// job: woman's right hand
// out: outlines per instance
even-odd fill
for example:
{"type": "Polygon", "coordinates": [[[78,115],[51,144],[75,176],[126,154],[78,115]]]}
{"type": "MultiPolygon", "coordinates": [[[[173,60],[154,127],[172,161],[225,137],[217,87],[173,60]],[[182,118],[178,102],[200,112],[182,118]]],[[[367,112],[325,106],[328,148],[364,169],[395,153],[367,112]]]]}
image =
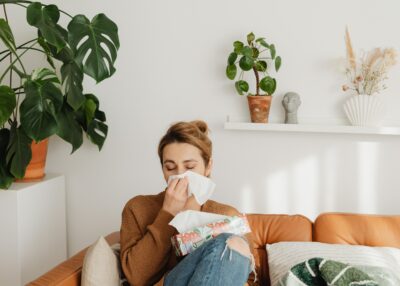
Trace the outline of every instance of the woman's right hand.
{"type": "Polygon", "coordinates": [[[162,209],[170,213],[174,216],[182,210],[183,210],[186,203],[188,199],[188,181],[187,177],[181,178],[183,179],[176,178],[171,181],[166,190],[162,209]]]}

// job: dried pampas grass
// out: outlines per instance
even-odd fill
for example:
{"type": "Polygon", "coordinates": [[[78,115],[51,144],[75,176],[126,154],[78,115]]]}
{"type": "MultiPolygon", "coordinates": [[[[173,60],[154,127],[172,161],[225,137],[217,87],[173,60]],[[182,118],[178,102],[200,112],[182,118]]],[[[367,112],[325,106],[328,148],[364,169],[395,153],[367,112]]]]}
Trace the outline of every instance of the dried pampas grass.
{"type": "Polygon", "coordinates": [[[347,59],[349,63],[349,65],[355,72],[356,68],[356,59],[354,51],[352,47],[352,45],[350,35],[348,29],[348,27],[346,27],[345,39],[347,55],[347,59]]]}
{"type": "Polygon", "coordinates": [[[343,91],[351,90],[357,94],[366,94],[370,95],[378,93],[387,87],[382,83],[387,77],[388,69],[395,65],[397,62],[397,53],[395,49],[391,48],[376,48],[366,53],[357,61],[352,45],[348,28],[346,26],[345,38],[347,61],[347,66],[346,73],[348,77],[349,83],[342,86],[343,91]]]}
{"type": "Polygon", "coordinates": [[[366,66],[368,69],[372,69],[373,66],[380,57],[382,57],[382,53],[381,49],[377,48],[376,48],[373,50],[367,55],[366,66]]]}

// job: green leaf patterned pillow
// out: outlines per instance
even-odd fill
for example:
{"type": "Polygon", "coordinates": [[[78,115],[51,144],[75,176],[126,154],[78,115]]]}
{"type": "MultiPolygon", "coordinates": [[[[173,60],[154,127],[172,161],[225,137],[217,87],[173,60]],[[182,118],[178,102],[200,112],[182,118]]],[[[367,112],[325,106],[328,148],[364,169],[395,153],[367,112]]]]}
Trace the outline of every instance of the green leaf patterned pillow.
{"type": "Polygon", "coordinates": [[[288,273],[279,281],[279,286],[323,286],[327,285],[338,286],[391,286],[400,285],[400,281],[389,269],[385,269],[381,267],[363,266],[354,266],[337,261],[320,258],[313,258],[300,263],[299,263],[292,267],[288,273]]]}

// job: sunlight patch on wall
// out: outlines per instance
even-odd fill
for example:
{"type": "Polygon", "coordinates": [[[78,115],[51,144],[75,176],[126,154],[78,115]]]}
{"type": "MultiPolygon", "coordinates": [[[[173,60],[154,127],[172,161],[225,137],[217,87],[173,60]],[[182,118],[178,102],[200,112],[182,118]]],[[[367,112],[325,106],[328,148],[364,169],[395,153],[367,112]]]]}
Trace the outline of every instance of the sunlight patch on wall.
{"type": "Polygon", "coordinates": [[[378,161],[378,143],[372,142],[359,142],[358,145],[358,173],[354,172],[355,175],[358,174],[358,186],[357,195],[358,207],[358,211],[365,213],[377,213],[377,208],[376,204],[377,198],[376,173],[376,168],[378,161]]]}
{"type": "Polygon", "coordinates": [[[337,158],[338,154],[337,149],[328,149],[324,154],[322,162],[322,173],[321,182],[323,185],[318,192],[322,192],[319,194],[320,198],[320,212],[334,211],[337,205],[337,158]]]}
{"type": "Polygon", "coordinates": [[[288,183],[289,179],[288,172],[284,170],[273,173],[266,178],[266,185],[265,204],[267,213],[285,213],[289,212],[290,208],[289,202],[288,183]]]}
{"type": "Polygon", "coordinates": [[[293,169],[293,178],[290,183],[291,185],[291,193],[290,198],[291,212],[303,214],[310,217],[313,217],[318,214],[320,208],[318,198],[319,200],[319,196],[320,188],[319,184],[321,172],[320,171],[318,159],[315,155],[304,159],[296,164],[293,169]]]}
{"type": "Polygon", "coordinates": [[[241,189],[241,195],[240,208],[239,208],[241,212],[248,213],[250,213],[254,211],[254,201],[255,203],[254,196],[254,191],[248,184],[241,189]]]}

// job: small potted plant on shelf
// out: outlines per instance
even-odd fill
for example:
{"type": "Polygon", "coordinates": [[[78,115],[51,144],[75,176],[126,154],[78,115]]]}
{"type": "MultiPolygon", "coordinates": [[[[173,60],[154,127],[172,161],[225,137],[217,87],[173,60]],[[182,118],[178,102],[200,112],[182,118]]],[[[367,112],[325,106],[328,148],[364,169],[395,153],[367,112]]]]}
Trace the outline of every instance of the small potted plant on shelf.
{"type": "Polygon", "coordinates": [[[39,179],[44,176],[44,167],[48,138],[53,135],[57,135],[72,145],[72,153],[80,147],[83,141],[83,133],[101,149],[106,138],[108,130],[105,113],[100,110],[99,101],[95,95],[84,92],[83,87],[84,74],[90,76],[98,83],[113,75],[115,71],[114,65],[119,47],[118,26],[104,14],[98,14],[91,21],[84,15],[72,16],[54,5],[46,5],[38,2],[11,0],[0,0],[4,13],[4,18],[0,18],[0,39],[4,47],[0,54],[1,69],[0,74],[0,188],[7,189],[15,179],[39,179]],[[34,38],[22,44],[17,44],[10,26],[7,11],[7,5],[16,5],[26,9],[26,22],[35,29],[34,38]],[[23,61],[29,53],[42,54],[49,64],[29,71],[23,61]],[[71,19],[65,29],[59,24],[60,14],[71,19]]]}
{"type": "Polygon", "coordinates": [[[247,35],[247,45],[240,41],[235,41],[233,44],[234,50],[230,54],[227,61],[226,76],[231,80],[237,79],[235,82],[236,91],[241,95],[247,94],[248,103],[251,116],[251,121],[257,123],[267,123],[268,119],[272,96],[277,87],[276,79],[270,76],[268,70],[272,63],[276,72],[280,69],[282,61],[281,57],[277,55],[275,45],[266,42],[265,38],[256,38],[252,32],[247,35]],[[244,72],[249,71],[254,72],[256,83],[254,94],[249,92],[249,84],[244,78],[244,72]],[[238,76],[238,66],[241,71],[238,76]],[[261,95],[261,91],[266,92],[261,95]]]}
{"type": "Polygon", "coordinates": [[[345,38],[347,54],[346,73],[348,79],[348,83],[342,86],[343,91],[347,92],[351,92],[351,97],[347,99],[344,105],[344,110],[348,118],[352,125],[361,126],[377,126],[381,125],[385,114],[384,101],[379,93],[386,88],[384,82],[387,78],[388,69],[396,64],[396,51],[392,48],[376,48],[369,51],[359,58],[357,58],[352,46],[349,32],[346,28],[345,38]]]}

